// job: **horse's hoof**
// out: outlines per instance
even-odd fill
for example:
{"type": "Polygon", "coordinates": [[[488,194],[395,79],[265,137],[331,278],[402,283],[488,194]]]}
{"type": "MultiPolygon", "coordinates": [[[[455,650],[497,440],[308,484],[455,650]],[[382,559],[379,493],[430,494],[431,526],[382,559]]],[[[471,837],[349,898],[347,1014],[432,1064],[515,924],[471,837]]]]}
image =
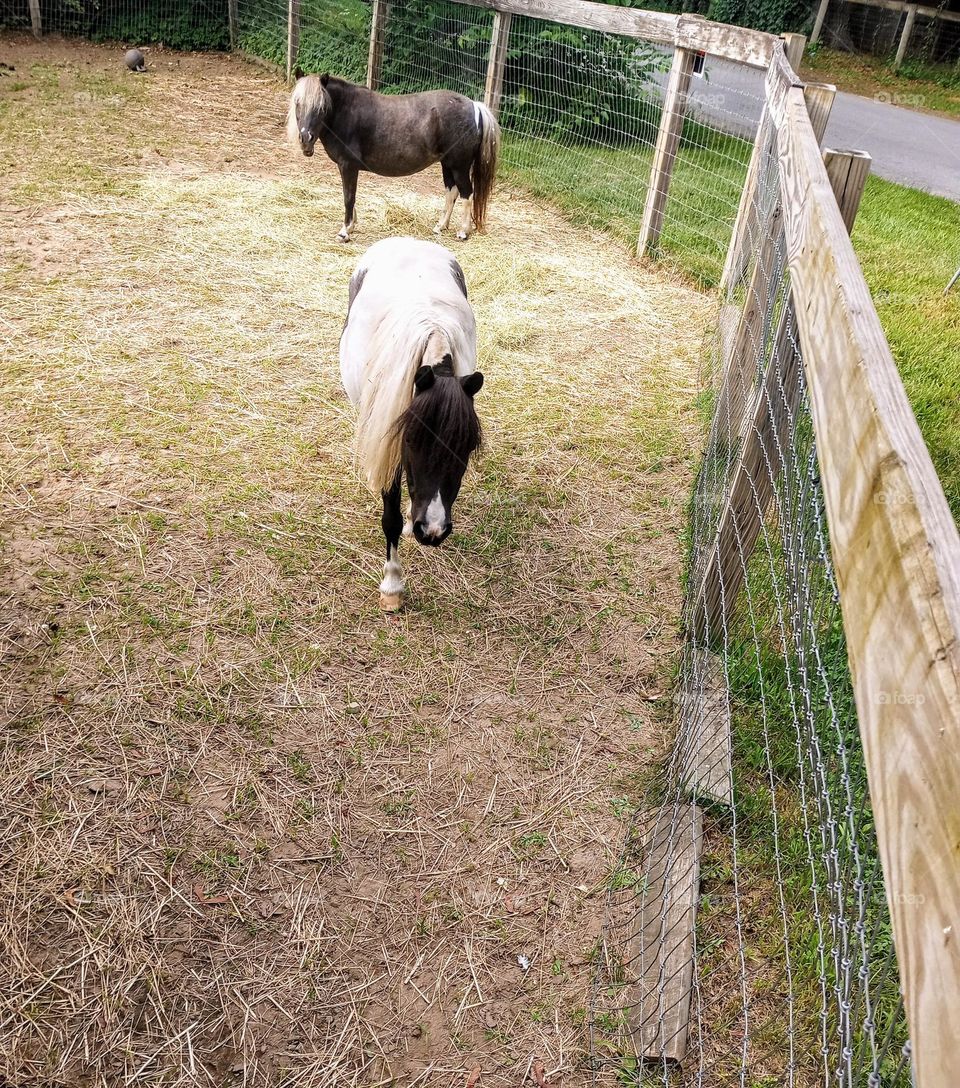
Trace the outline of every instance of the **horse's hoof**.
{"type": "Polygon", "coordinates": [[[465,241],[470,237],[467,233],[463,231],[457,231],[456,238],[461,241],[465,241]]]}
{"type": "Polygon", "coordinates": [[[433,228],[433,233],[437,235],[441,235],[444,228],[439,222],[433,228]]]}
{"type": "Polygon", "coordinates": [[[389,613],[395,613],[402,609],[404,602],[404,593],[388,593],[380,592],[380,607],[382,611],[389,613]]]}
{"type": "Polygon", "coordinates": [[[337,236],[337,241],[344,244],[350,242],[350,238],[349,235],[345,235],[339,232],[337,236]]]}

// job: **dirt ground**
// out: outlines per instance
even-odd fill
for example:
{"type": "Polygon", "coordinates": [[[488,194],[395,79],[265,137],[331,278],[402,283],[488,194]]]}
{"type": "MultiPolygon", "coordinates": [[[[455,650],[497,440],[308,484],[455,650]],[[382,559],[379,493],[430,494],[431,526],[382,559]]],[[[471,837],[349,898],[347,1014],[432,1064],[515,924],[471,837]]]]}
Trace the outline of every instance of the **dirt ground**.
{"type": "Polygon", "coordinates": [[[678,611],[681,534],[699,433],[696,362],[710,300],[516,192],[495,193],[488,233],[457,247],[478,319],[486,450],[464,482],[453,538],[435,553],[405,544],[410,606],[395,620],[379,614],[380,513],[352,471],[352,415],[338,382],[337,347],[350,273],[364,247],[386,234],[428,235],[441,201],[438,170],[408,180],[361,179],[355,243],[336,244],[341,199],[333,165],[292,155],[281,142],[285,92],[272,75],[235,58],[152,53],[146,76],[124,72],[119,49],[6,35],[0,43],[0,224],[0,715],[0,1083],[32,1085],[520,1086],[543,1074],[565,1088],[588,1084],[589,991],[610,880],[630,810],[668,730],[678,611]]]}

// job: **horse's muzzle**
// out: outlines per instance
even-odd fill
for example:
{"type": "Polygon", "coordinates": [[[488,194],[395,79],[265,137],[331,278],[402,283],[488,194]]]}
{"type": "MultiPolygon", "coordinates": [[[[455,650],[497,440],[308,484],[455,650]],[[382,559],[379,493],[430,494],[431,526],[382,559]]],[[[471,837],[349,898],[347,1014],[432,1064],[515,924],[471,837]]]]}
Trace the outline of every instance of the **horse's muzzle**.
{"type": "Polygon", "coordinates": [[[432,529],[428,531],[424,523],[420,521],[415,521],[413,527],[414,538],[422,545],[427,546],[439,546],[451,533],[453,526],[452,521],[446,521],[442,528],[438,531],[432,529]]]}
{"type": "Polygon", "coordinates": [[[301,130],[300,135],[300,143],[303,154],[307,157],[311,157],[314,153],[315,137],[312,137],[307,130],[301,130]]]}

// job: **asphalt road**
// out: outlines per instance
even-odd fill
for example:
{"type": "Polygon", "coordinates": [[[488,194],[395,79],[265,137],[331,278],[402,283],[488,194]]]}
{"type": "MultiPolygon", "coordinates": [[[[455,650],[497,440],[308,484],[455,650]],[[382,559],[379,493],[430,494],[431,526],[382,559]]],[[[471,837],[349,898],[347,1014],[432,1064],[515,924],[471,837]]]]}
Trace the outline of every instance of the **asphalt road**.
{"type": "MultiPolygon", "coordinates": [[[[873,157],[872,172],[878,176],[960,202],[960,121],[907,108],[888,101],[873,100],[841,92],[836,96],[823,145],[840,150],[864,150],[873,157]]],[[[718,59],[707,59],[705,77],[694,76],[691,91],[691,112],[723,130],[750,138],[754,135],[763,105],[763,73],[718,59]]],[[[666,84],[664,73],[657,81],[666,84]]]]}

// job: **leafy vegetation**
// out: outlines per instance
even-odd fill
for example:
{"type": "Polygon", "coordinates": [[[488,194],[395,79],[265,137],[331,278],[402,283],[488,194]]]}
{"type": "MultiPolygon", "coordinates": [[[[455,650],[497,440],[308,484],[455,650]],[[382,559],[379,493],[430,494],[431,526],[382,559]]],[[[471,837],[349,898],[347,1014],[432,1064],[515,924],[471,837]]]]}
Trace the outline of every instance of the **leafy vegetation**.
{"type": "MultiPolygon", "coordinates": [[[[370,5],[359,0],[301,0],[301,33],[296,63],[304,70],[312,72],[331,72],[357,82],[365,80],[371,13],[370,5]]],[[[239,48],[282,66],[286,65],[288,29],[285,8],[244,9],[239,32],[239,48]]]]}
{"type": "MultiPolygon", "coordinates": [[[[229,36],[226,0],[180,0],[175,4],[160,0],[141,0],[136,4],[103,4],[98,0],[65,0],[58,5],[43,5],[43,16],[45,27],[64,34],[79,35],[94,41],[118,41],[143,44],[161,42],[170,48],[190,51],[228,48],[229,36]]],[[[12,6],[0,8],[0,29],[28,26],[27,6],[24,2],[21,11],[12,6]]]]}
{"type": "Polygon", "coordinates": [[[889,57],[873,56],[817,47],[808,47],[801,73],[802,77],[811,81],[834,83],[840,90],[910,108],[940,112],[953,116],[960,116],[960,67],[928,64],[915,60],[908,61],[896,72],[889,57]]]}

